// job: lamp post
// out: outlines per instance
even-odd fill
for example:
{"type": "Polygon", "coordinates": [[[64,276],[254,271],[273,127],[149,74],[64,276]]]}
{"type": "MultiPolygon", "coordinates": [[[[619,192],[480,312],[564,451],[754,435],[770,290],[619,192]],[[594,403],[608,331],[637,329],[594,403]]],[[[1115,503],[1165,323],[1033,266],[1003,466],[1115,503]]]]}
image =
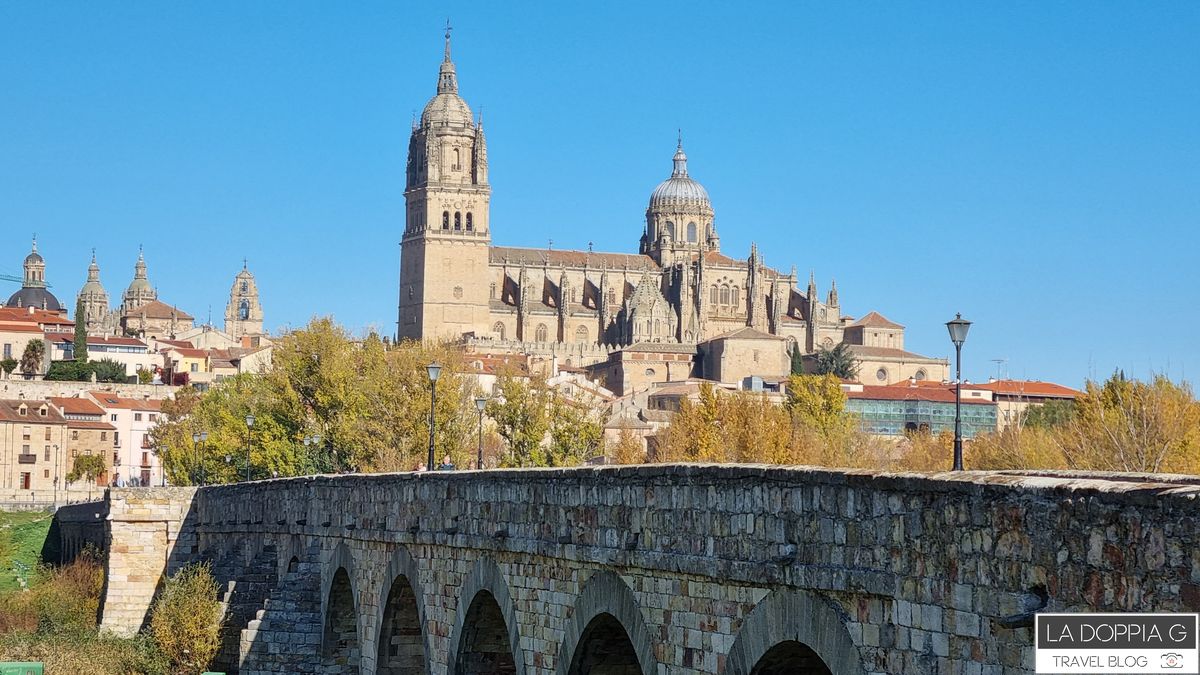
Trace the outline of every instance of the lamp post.
{"type": "Polygon", "coordinates": [[[483,470],[483,451],[482,420],[487,402],[487,398],[481,396],[474,399],[478,412],[478,437],[477,464],[476,469],[483,470]]]}
{"type": "Polygon", "coordinates": [[[956,372],[955,425],[953,471],[963,471],[963,442],[961,430],[961,349],[966,339],[971,322],[962,318],[961,313],[957,313],[955,319],[950,321],[946,324],[953,344],[956,350],[956,372]]]}
{"type": "Polygon", "coordinates": [[[246,482],[250,482],[251,478],[250,474],[251,468],[252,429],[256,418],[252,415],[247,415],[245,419],[247,426],[247,440],[246,463],[246,482]]]}
{"type": "Polygon", "coordinates": [[[426,467],[427,471],[433,471],[435,458],[435,421],[436,399],[436,382],[440,374],[441,369],[441,365],[434,361],[427,366],[427,370],[430,383],[431,395],[431,405],[429,419],[428,461],[426,467]]]}
{"type": "Polygon", "coordinates": [[[201,449],[203,444],[207,439],[208,435],[206,431],[201,431],[192,435],[194,446],[194,454],[196,459],[197,471],[197,475],[193,475],[193,482],[198,482],[203,486],[205,477],[204,466],[201,449]]]}
{"type": "Polygon", "coordinates": [[[194,465],[190,477],[192,485],[198,483],[198,474],[199,456],[198,445],[200,436],[198,432],[192,433],[194,465]]]}

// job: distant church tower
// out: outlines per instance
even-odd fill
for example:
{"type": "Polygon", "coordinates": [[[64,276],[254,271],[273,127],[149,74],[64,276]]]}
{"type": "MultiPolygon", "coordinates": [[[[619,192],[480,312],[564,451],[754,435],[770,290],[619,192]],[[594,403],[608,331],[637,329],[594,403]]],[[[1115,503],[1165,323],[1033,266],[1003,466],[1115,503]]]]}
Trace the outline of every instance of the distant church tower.
{"type": "Polygon", "coordinates": [[[91,262],[88,268],[87,280],[79,292],[78,300],[82,305],[82,316],[75,316],[76,321],[84,321],[87,334],[92,335],[100,335],[112,332],[114,328],[113,315],[109,305],[109,297],[100,280],[100,270],[93,250],[91,262]]]}
{"type": "Polygon", "coordinates": [[[439,70],[436,95],[427,104],[410,137],[405,195],[406,223],[402,240],[397,339],[455,339],[466,333],[487,334],[489,316],[488,273],[490,233],[489,217],[490,187],[488,183],[486,147],[481,119],[477,122],[467,104],[458,94],[455,67],[451,59],[450,26],[446,26],[444,58],[439,70]]]}
{"type": "Polygon", "coordinates": [[[147,269],[143,253],[139,247],[139,253],[135,268],[135,276],[124,293],[121,308],[121,314],[126,315],[133,311],[150,302],[157,300],[157,293],[148,280],[147,269]]]}
{"type": "Polygon", "coordinates": [[[254,277],[244,262],[244,267],[235,277],[225,315],[224,331],[231,336],[239,339],[244,336],[263,335],[263,313],[254,277]]]}

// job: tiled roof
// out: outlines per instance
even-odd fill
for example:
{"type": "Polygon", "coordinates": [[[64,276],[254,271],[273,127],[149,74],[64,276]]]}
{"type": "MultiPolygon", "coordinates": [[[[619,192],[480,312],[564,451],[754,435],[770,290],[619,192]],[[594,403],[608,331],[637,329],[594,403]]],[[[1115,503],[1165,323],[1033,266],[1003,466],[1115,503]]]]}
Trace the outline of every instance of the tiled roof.
{"type": "Polygon", "coordinates": [[[786,340],[786,338],[764,332],[751,327],[743,327],[711,338],[707,341],[713,341],[721,339],[755,339],[781,341],[786,340]]]}
{"type": "Polygon", "coordinates": [[[875,311],[872,311],[850,325],[850,327],[868,327],[885,328],[902,329],[905,327],[892,321],[875,311]]]}
{"type": "Polygon", "coordinates": [[[120,397],[111,392],[99,391],[92,391],[88,393],[104,409],[127,409],[137,411],[146,411],[157,412],[161,410],[162,401],[157,399],[145,399],[120,397]]]}
{"type": "Polygon", "coordinates": [[[0,400],[0,421],[16,422],[28,424],[62,424],[66,422],[65,418],[58,411],[55,407],[43,401],[33,400],[0,400]],[[27,415],[21,416],[18,411],[22,403],[26,406],[28,411],[27,415]],[[43,416],[37,413],[44,404],[47,414],[43,416]]]}
{"type": "Polygon", "coordinates": [[[535,267],[546,265],[553,267],[565,266],[572,267],[608,268],[618,270],[625,268],[640,270],[657,270],[660,266],[647,255],[619,253],[602,253],[582,251],[542,249],[494,246],[489,249],[490,263],[495,264],[502,264],[506,262],[511,266],[518,266],[523,263],[528,266],[535,267]]]}
{"type": "Polygon", "coordinates": [[[6,307],[0,307],[0,321],[7,321],[24,322],[31,321],[41,324],[67,326],[73,326],[74,322],[59,313],[35,308],[32,311],[28,308],[6,307]]]}
{"type": "MultiPolygon", "coordinates": [[[[917,387],[911,387],[905,383],[900,385],[886,386],[862,385],[862,391],[845,391],[847,398],[852,399],[883,400],[906,400],[955,403],[955,393],[948,389],[917,387]]],[[[992,401],[976,399],[962,398],[962,404],[993,404],[992,401]]]]}
{"type": "Polygon", "coordinates": [[[187,348],[181,347],[172,347],[164,351],[175,352],[186,358],[190,358],[203,359],[208,357],[208,352],[202,349],[187,348]]]}
{"type": "Polygon", "coordinates": [[[944,360],[926,356],[896,348],[880,347],[861,345],[847,344],[846,346],[856,358],[871,358],[900,359],[913,361],[920,360],[943,363],[944,360]]]}
{"type": "Polygon", "coordinates": [[[185,321],[193,320],[194,317],[184,311],[166,304],[158,300],[154,300],[134,309],[124,312],[123,316],[130,318],[135,318],[144,316],[148,318],[163,319],[169,319],[174,317],[178,320],[185,321]]]}
{"type": "Polygon", "coordinates": [[[190,341],[176,340],[158,339],[157,342],[175,347],[189,348],[193,348],[195,346],[190,341]]]}
{"type": "Polygon", "coordinates": [[[106,422],[102,421],[67,419],[67,426],[71,429],[89,429],[111,431],[115,431],[116,427],[106,422]]]}
{"type": "Polygon", "coordinates": [[[1063,398],[1073,399],[1082,395],[1082,392],[1054,383],[1038,381],[1004,380],[997,380],[987,383],[971,385],[975,388],[988,390],[996,394],[1007,396],[1019,396],[1063,398]]]}
{"type": "Polygon", "coordinates": [[[43,329],[33,322],[20,322],[2,321],[0,324],[0,332],[17,333],[42,333],[43,329]]]}
{"type": "Polygon", "coordinates": [[[148,347],[147,343],[135,338],[112,336],[102,336],[98,337],[90,336],[87,339],[87,344],[92,345],[135,346],[148,347]]]}
{"type": "Polygon", "coordinates": [[[49,397],[47,400],[60,409],[66,414],[74,414],[103,416],[104,410],[90,399],[74,397],[49,397]]]}

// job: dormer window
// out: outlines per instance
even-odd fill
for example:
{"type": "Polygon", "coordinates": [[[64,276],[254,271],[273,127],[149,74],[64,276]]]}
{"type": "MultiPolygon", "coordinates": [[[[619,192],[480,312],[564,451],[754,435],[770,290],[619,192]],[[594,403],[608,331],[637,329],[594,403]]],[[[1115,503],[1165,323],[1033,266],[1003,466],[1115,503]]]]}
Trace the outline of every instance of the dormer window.
{"type": "Polygon", "coordinates": [[[18,410],[19,417],[20,416],[27,416],[27,408],[25,405],[21,405],[18,410]]]}
{"type": "Polygon", "coordinates": [[[47,408],[44,406],[38,409],[39,416],[45,417],[47,414],[47,408]]]}

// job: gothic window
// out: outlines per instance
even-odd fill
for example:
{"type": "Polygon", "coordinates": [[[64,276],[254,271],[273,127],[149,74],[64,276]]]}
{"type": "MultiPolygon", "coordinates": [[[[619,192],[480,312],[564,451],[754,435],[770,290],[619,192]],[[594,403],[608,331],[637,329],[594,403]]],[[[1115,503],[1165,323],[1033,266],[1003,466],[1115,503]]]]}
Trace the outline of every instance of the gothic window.
{"type": "Polygon", "coordinates": [[[503,340],[505,339],[505,325],[501,322],[496,322],[493,327],[493,332],[497,335],[498,339],[503,340]]]}
{"type": "Polygon", "coordinates": [[[548,338],[548,330],[546,324],[539,324],[536,329],[535,334],[535,341],[540,342],[546,342],[548,338]]]}
{"type": "Polygon", "coordinates": [[[608,303],[611,305],[616,303],[616,298],[615,289],[610,288],[608,291],[608,303]]]}
{"type": "Polygon", "coordinates": [[[455,212],[454,217],[454,230],[458,231],[462,229],[461,212],[455,212]]]}
{"type": "Polygon", "coordinates": [[[250,308],[248,300],[242,299],[239,304],[239,308],[238,313],[239,319],[244,321],[249,319],[250,308]]]}
{"type": "Polygon", "coordinates": [[[471,212],[467,212],[466,217],[466,231],[473,231],[473,217],[471,212]]]}
{"type": "Polygon", "coordinates": [[[710,299],[710,304],[717,305],[719,301],[719,289],[717,285],[713,284],[711,288],[710,299]]]}
{"type": "Polygon", "coordinates": [[[588,329],[584,326],[581,325],[576,328],[575,333],[575,341],[578,343],[584,343],[588,342],[588,329]]]}
{"type": "Polygon", "coordinates": [[[687,241],[693,243],[697,241],[697,230],[695,222],[689,222],[687,226],[687,241]]]}
{"type": "Polygon", "coordinates": [[[445,230],[449,229],[449,212],[444,210],[442,220],[442,229],[445,230]]]}
{"type": "Polygon", "coordinates": [[[571,288],[570,293],[570,304],[577,304],[577,291],[575,288],[571,288]]]}
{"type": "Polygon", "coordinates": [[[730,305],[730,287],[727,285],[722,285],[720,289],[720,305],[725,306],[730,305]]]}
{"type": "Polygon", "coordinates": [[[739,287],[733,285],[731,292],[731,304],[735,309],[739,306],[740,302],[740,294],[739,287]]]}
{"type": "Polygon", "coordinates": [[[461,169],[461,156],[459,148],[453,148],[453,160],[452,169],[457,171],[461,169]]]}
{"type": "Polygon", "coordinates": [[[497,285],[494,281],[490,285],[490,298],[494,300],[496,297],[497,289],[497,285]]]}
{"type": "Polygon", "coordinates": [[[675,237],[675,224],[671,221],[666,221],[665,226],[665,230],[668,238],[673,240],[675,237]]]}

